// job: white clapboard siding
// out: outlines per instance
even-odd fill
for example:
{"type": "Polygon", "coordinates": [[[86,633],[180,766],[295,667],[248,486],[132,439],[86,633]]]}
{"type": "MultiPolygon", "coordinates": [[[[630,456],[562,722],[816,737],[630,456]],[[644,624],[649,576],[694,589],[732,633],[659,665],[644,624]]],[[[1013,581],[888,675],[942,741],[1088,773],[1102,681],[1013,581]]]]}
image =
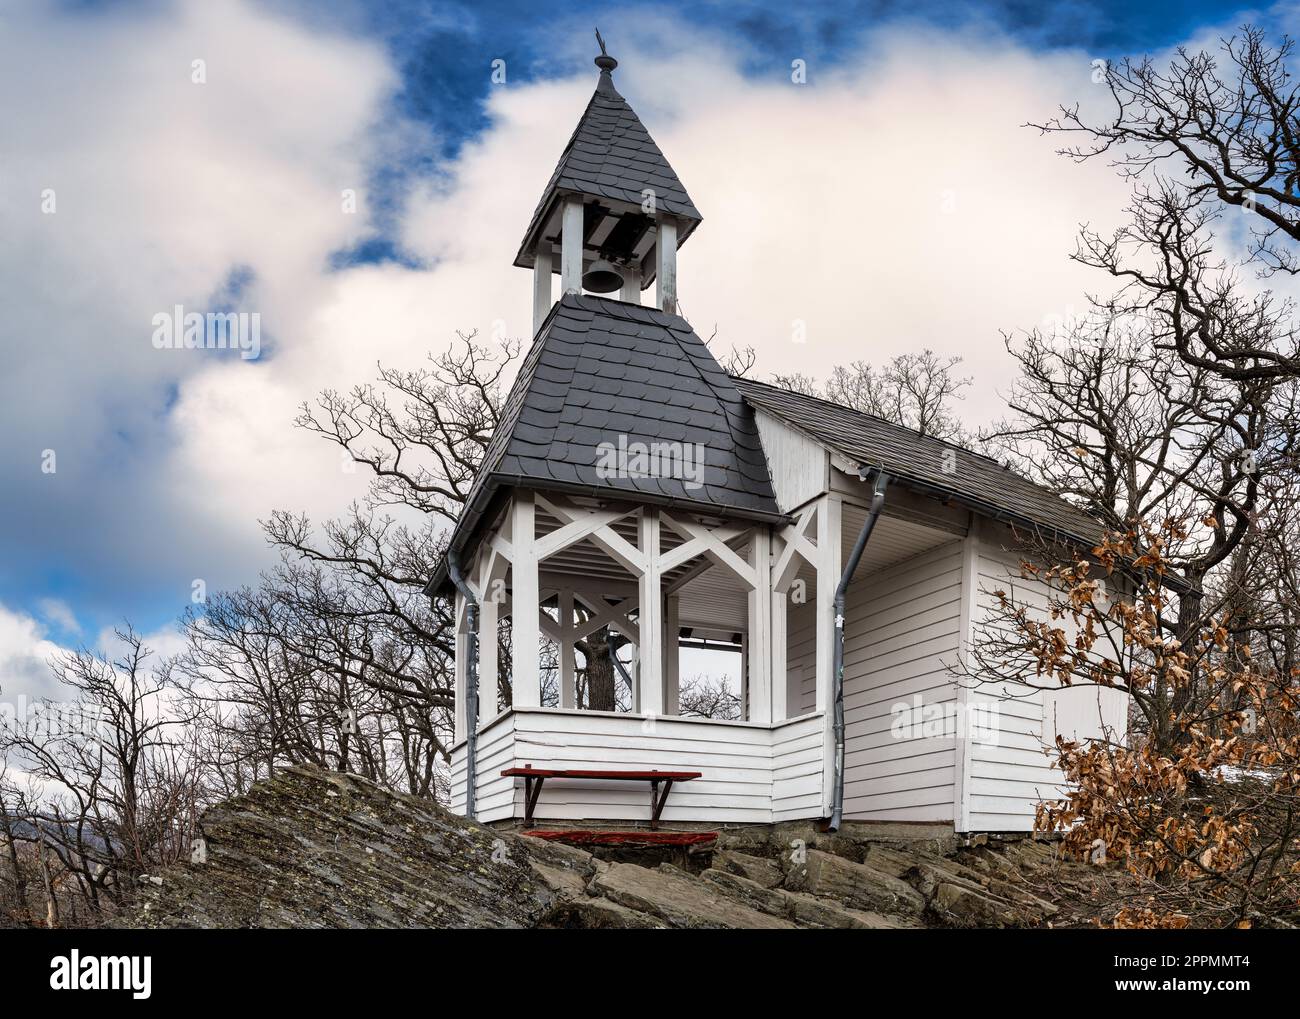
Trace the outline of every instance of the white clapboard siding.
{"type": "MultiPolygon", "coordinates": [[[[758,823],[820,816],[822,715],[803,716],[770,727],[754,724],[589,712],[562,712],[551,709],[519,709],[508,714],[479,735],[478,816],[485,821],[523,816],[523,778],[500,777],[500,770],[529,765],[539,769],[701,771],[702,778],[674,785],[662,818],[664,822],[758,823]]],[[[537,821],[642,821],[650,819],[650,784],[639,782],[558,779],[545,782],[534,813],[537,821]]],[[[464,745],[452,751],[452,810],[464,812],[464,745]]]]}
{"type": "MultiPolygon", "coordinates": [[[[514,742],[515,719],[513,713],[506,713],[479,733],[476,752],[477,793],[476,800],[476,814],[479,821],[491,821],[510,817],[515,814],[516,794],[513,780],[500,775],[500,771],[514,766],[514,742]]],[[[450,809],[462,816],[465,812],[465,743],[453,748],[450,773],[451,779],[450,809]]]]}
{"type": "MultiPolygon", "coordinates": [[[[700,821],[719,823],[765,822],[771,819],[772,765],[771,730],[761,725],[659,717],[650,721],[637,716],[589,712],[569,713],[531,710],[516,711],[516,758],[519,765],[559,769],[664,770],[690,770],[703,772],[702,778],[675,785],[662,816],[663,822],[700,821]]],[[[538,820],[649,820],[649,783],[556,780],[545,783],[534,814],[538,820]]]]}
{"type": "Polygon", "coordinates": [[[779,821],[820,817],[824,760],[823,715],[819,713],[791,720],[772,728],[772,820],[779,821]]]}
{"type": "Polygon", "coordinates": [[[845,818],[854,819],[952,821],[957,745],[954,736],[901,738],[892,731],[896,706],[920,697],[923,705],[951,705],[957,702],[957,682],[952,670],[957,661],[961,626],[961,541],[952,541],[854,583],[847,593],[845,627],[845,719],[846,725],[845,818]]]}
{"type": "MultiPolygon", "coordinates": [[[[1064,795],[1061,773],[1051,765],[1055,755],[1050,751],[1057,730],[1075,740],[1101,737],[1107,727],[1118,737],[1125,732],[1126,697],[1120,692],[1083,688],[1043,691],[1008,683],[1003,688],[1016,697],[999,702],[996,740],[971,741],[967,782],[968,819],[965,825],[972,831],[1031,831],[1038,803],[1064,795]]],[[[976,642],[998,612],[997,590],[1006,591],[1013,599],[1047,615],[1048,593],[1042,582],[1021,576],[1020,557],[987,535],[981,537],[976,562],[977,584],[973,637],[976,642]]],[[[983,685],[972,692],[972,696],[985,702],[999,688],[983,685]]],[[[1072,623],[1057,620],[1068,632],[1072,623]]]]}

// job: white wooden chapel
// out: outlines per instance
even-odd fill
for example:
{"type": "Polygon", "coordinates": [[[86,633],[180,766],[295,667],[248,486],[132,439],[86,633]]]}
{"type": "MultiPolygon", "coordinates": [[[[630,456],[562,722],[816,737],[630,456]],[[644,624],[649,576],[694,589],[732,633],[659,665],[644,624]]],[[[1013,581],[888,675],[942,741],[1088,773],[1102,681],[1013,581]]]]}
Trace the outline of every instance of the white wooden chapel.
{"type": "MultiPolygon", "coordinates": [[[[805,819],[946,822],[960,831],[1027,831],[1038,800],[1059,793],[1043,748],[1059,731],[1084,737],[1123,733],[1126,706],[1119,695],[973,688],[958,675],[996,587],[1021,583],[1016,544],[1027,531],[1091,548],[1098,534],[1093,520],[990,459],[837,405],[726,374],[677,310],[676,252],[702,220],[684,187],[612,80],[617,62],[601,50],[598,85],[532,217],[514,264],[534,270],[534,337],[430,595],[455,598],[457,729],[451,755],[451,807],[486,822],[517,822],[526,815],[526,783],[510,769],[692,771],[700,777],[677,785],[663,807],[663,823],[719,825],[805,819]],[[683,716],[679,705],[683,648],[728,649],[736,658],[742,718],[730,720],[683,716]],[[607,628],[623,639],[619,710],[588,710],[580,643],[607,628]],[[994,699],[993,727],[899,725],[900,718],[968,718],[978,698],[994,699]]],[[[599,778],[546,781],[532,812],[534,824],[644,824],[650,815],[644,786],[599,778]]]]}

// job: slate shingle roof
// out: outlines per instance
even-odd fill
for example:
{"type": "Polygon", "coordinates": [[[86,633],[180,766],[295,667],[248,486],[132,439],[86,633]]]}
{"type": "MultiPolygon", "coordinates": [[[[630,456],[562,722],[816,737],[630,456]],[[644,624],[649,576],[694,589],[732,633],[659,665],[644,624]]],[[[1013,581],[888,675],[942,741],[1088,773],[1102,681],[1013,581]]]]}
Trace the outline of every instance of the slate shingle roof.
{"type": "Polygon", "coordinates": [[[559,194],[576,194],[642,205],[646,188],[654,190],[657,208],[682,220],[679,245],[702,219],[678,177],[629,104],[615,89],[610,72],[602,69],[597,88],[566,147],[534,213],[514,265],[531,268],[534,235],[559,194]]]}
{"type": "MultiPolygon", "coordinates": [[[[515,486],[611,496],[623,494],[636,501],[683,504],[697,510],[759,520],[784,519],[776,503],[753,412],[701,340],[681,317],[648,307],[584,295],[566,294],[550,313],[521,368],[451,541],[458,549],[471,539],[497,488],[515,486]],[[599,448],[603,442],[617,446],[622,438],[628,443],[700,443],[704,467],[696,488],[691,478],[601,476],[599,448]]],[[[432,590],[443,586],[442,567],[429,586],[432,590]]]]}
{"type": "Polygon", "coordinates": [[[851,461],[883,469],[895,477],[950,492],[977,506],[989,507],[1031,524],[1092,544],[1101,538],[1099,522],[1048,491],[985,456],[831,402],[737,376],[732,381],[748,403],[794,426],[851,461]],[[955,468],[951,474],[944,470],[945,460],[955,468]]]}

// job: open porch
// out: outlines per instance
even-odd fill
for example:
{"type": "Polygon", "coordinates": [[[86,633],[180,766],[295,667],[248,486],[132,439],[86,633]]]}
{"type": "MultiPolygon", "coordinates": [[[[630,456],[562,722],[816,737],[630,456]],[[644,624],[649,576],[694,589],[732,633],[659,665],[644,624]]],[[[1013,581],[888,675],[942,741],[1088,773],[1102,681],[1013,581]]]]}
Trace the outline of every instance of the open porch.
{"type": "MultiPolygon", "coordinates": [[[[825,816],[831,796],[833,737],[828,721],[835,622],[831,606],[848,548],[865,518],[866,502],[854,494],[828,493],[793,512],[789,524],[773,525],[708,517],[674,508],[516,491],[495,517],[479,546],[469,579],[480,602],[479,717],[475,765],[476,817],[487,822],[524,817],[525,785],[510,769],[699,771],[701,778],[675,788],[662,813],[665,823],[758,823],[825,816]],[[696,697],[693,670],[723,670],[735,689],[727,704],[696,697]],[[594,696],[592,656],[605,649],[615,672],[614,704],[594,696]]],[[[649,821],[646,791],[623,781],[569,779],[545,783],[534,812],[541,822],[649,821]]],[[[882,518],[855,581],[955,538],[948,528],[893,515],[882,518]]],[[[458,596],[457,736],[451,764],[452,808],[464,812],[467,777],[466,606],[458,596]]]]}

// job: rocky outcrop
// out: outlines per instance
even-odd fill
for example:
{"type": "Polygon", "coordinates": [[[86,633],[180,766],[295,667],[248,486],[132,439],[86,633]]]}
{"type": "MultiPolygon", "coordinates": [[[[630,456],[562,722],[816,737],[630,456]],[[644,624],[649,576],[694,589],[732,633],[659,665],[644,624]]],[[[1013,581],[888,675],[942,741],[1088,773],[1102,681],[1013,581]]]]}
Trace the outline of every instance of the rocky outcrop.
{"type": "Polygon", "coordinates": [[[1025,886],[1025,870],[1052,862],[1049,848],[1027,841],[1008,847],[960,850],[953,838],[888,837],[884,830],[823,835],[807,825],[754,827],[722,833],[715,849],[656,866],[602,858],[586,850],[500,831],[452,815],[435,804],[384,790],[361,778],[306,768],[286,768],[248,793],[209,810],[201,820],[206,859],[145,877],[133,906],[117,918],[117,927],[754,928],[898,928],[924,926],[1016,926],[1046,922],[1057,909],[1025,886]]]}
{"type": "Polygon", "coordinates": [[[209,810],[202,819],[207,861],[172,868],[144,883],[135,909],[119,920],[119,925],[151,927],[320,927],[324,928],[403,927],[534,927],[563,894],[582,887],[593,862],[587,854],[552,845],[525,846],[521,839],[462,821],[429,801],[394,795],[359,777],[305,768],[285,768],[247,793],[209,810]]]}

